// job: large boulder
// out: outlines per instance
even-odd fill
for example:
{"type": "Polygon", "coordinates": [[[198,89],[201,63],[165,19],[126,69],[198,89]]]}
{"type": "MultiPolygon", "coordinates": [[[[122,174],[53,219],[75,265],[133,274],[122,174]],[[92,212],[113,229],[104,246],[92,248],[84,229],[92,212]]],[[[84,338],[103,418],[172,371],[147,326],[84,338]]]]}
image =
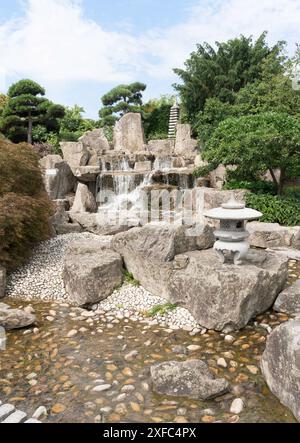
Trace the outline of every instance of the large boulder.
{"type": "Polygon", "coordinates": [[[137,224],[133,221],[131,224],[130,219],[127,224],[116,223],[112,223],[107,220],[98,213],[90,213],[84,212],[80,213],[70,212],[68,214],[72,223],[77,223],[81,226],[84,231],[90,232],[97,235],[112,235],[129,230],[137,224]]]}
{"type": "Polygon", "coordinates": [[[279,398],[280,402],[290,409],[293,413],[298,421],[300,421],[300,330],[300,318],[287,322],[274,329],[272,333],[269,335],[261,362],[261,369],[265,379],[270,389],[275,396],[279,398]]]}
{"type": "Polygon", "coordinates": [[[54,200],[59,199],[63,199],[69,192],[73,191],[75,186],[76,180],[67,162],[62,159],[59,155],[48,155],[40,160],[40,164],[44,172],[43,176],[45,188],[50,198],[54,200]]]}
{"type": "Polygon", "coordinates": [[[100,129],[95,129],[91,131],[86,132],[82,137],[80,137],[78,141],[82,143],[84,147],[88,150],[90,154],[89,165],[97,164],[98,160],[97,160],[100,155],[109,150],[110,150],[110,146],[102,128],[98,128],[100,129]]]}
{"type": "Polygon", "coordinates": [[[185,156],[189,156],[191,155],[196,156],[197,154],[197,147],[198,143],[197,140],[191,138],[191,125],[189,124],[178,124],[177,126],[176,133],[175,150],[175,154],[185,156]]]}
{"type": "Polygon", "coordinates": [[[24,310],[18,309],[13,309],[8,305],[0,302],[0,326],[4,327],[6,330],[19,329],[24,328],[33,324],[36,320],[36,318],[32,311],[25,308],[24,310]]]}
{"type": "Polygon", "coordinates": [[[286,313],[290,315],[300,315],[300,280],[297,280],[296,282],[287,287],[284,291],[280,293],[274,305],[274,310],[279,312],[286,313]]]}
{"type": "Polygon", "coordinates": [[[80,166],[74,170],[74,175],[79,181],[84,182],[96,182],[97,178],[99,175],[101,171],[101,169],[99,165],[95,165],[97,166],[80,166]]]}
{"type": "Polygon", "coordinates": [[[66,205],[66,200],[56,200],[55,202],[56,206],[56,210],[55,214],[51,218],[51,222],[57,235],[61,235],[71,233],[78,233],[83,231],[82,227],[76,222],[72,223],[68,214],[65,209],[66,205]]]}
{"type": "Polygon", "coordinates": [[[81,247],[78,243],[70,247],[65,256],[63,276],[65,286],[67,294],[67,301],[71,304],[77,306],[83,306],[87,304],[96,303],[108,297],[116,288],[122,284],[123,277],[122,268],[122,260],[120,255],[115,252],[108,250],[100,244],[88,245],[84,242],[81,247]]]}
{"type": "Polygon", "coordinates": [[[113,141],[114,145],[114,149],[118,151],[123,151],[131,153],[134,153],[139,151],[143,151],[145,143],[141,115],[140,113],[127,113],[117,122],[114,128],[114,137],[113,141]]]}
{"type": "Polygon", "coordinates": [[[256,247],[263,248],[286,247],[291,247],[300,249],[300,243],[298,239],[300,235],[300,227],[286,227],[282,226],[277,223],[267,223],[254,221],[247,224],[247,229],[250,234],[249,241],[251,245],[256,247]]]}
{"type": "Polygon", "coordinates": [[[0,298],[3,298],[5,296],[6,282],[6,269],[4,267],[0,265],[0,298]]]}
{"type": "Polygon", "coordinates": [[[172,261],[176,255],[191,250],[202,249],[211,247],[214,241],[213,233],[211,228],[207,226],[202,228],[197,235],[189,236],[189,229],[185,226],[178,226],[166,223],[150,223],[140,228],[134,228],[127,232],[116,235],[113,241],[113,248],[121,254],[127,268],[141,284],[144,288],[148,290],[153,294],[169,299],[170,295],[169,281],[173,270],[173,266],[172,261]]]}
{"type": "Polygon", "coordinates": [[[76,168],[87,165],[90,157],[90,154],[86,146],[81,142],[61,142],[60,145],[62,151],[64,160],[68,163],[73,172],[75,172],[76,168]]]}
{"type": "Polygon", "coordinates": [[[206,363],[200,360],[189,360],[184,362],[174,361],[165,362],[157,364],[151,367],[151,375],[154,389],[157,393],[165,395],[186,397],[198,400],[207,400],[223,394],[227,392],[229,388],[229,383],[224,379],[216,379],[215,377],[210,371],[206,363]]]}
{"type": "Polygon", "coordinates": [[[178,263],[177,269],[173,272],[170,284],[171,301],[187,308],[192,314],[198,323],[205,328],[228,332],[237,329],[243,328],[256,315],[264,312],[272,306],[277,296],[282,290],[286,282],[288,269],[288,261],[285,257],[263,251],[259,251],[241,265],[222,264],[214,250],[192,251],[176,256],[174,266],[178,263]]]}
{"type": "Polygon", "coordinates": [[[80,183],[78,183],[74,202],[70,212],[75,213],[81,213],[88,212],[93,213],[97,211],[97,204],[95,198],[91,192],[89,190],[87,185],[80,183]]]}
{"type": "Polygon", "coordinates": [[[159,140],[150,140],[147,145],[149,151],[155,155],[161,155],[170,156],[175,153],[174,152],[175,146],[175,142],[174,140],[166,139],[163,139],[159,140]]]}

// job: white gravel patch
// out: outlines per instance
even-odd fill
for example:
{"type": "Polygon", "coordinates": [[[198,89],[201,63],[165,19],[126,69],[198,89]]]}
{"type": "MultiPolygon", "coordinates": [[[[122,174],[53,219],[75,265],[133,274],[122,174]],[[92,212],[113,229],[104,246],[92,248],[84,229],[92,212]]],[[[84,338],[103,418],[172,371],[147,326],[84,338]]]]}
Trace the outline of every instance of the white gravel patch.
{"type": "MultiPolygon", "coordinates": [[[[35,248],[33,255],[29,262],[9,275],[7,283],[7,296],[23,300],[39,300],[59,302],[67,302],[67,296],[62,278],[64,257],[67,246],[75,240],[82,240],[99,241],[100,236],[89,233],[73,233],[58,236],[40,244],[35,248]]],[[[154,296],[143,288],[125,284],[105,300],[93,306],[93,310],[99,313],[102,311],[109,317],[109,321],[128,319],[135,321],[143,321],[153,325],[157,324],[172,329],[183,329],[195,334],[204,331],[197,323],[188,310],[178,307],[171,310],[167,309],[164,313],[159,313],[154,316],[149,316],[149,312],[153,307],[166,305],[166,300],[160,297],[154,296]]],[[[109,236],[104,236],[103,241],[109,241],[109,236]]]]}

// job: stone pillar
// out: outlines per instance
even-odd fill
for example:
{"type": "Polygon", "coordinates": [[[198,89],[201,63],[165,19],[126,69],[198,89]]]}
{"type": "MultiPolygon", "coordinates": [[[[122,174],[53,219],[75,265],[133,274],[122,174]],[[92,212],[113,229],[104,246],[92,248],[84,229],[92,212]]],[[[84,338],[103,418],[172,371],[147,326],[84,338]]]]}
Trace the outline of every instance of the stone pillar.
{"type": "Polygon", "coordinates": [[[118,151],[123,151],[127,153],[134,153],[145,150],[144,149],[145,142],[144,137],[144,133],[142,125],[141,114],[137,113],[127,113],[117,122],[114,128],[114,149],[118,151]]]}

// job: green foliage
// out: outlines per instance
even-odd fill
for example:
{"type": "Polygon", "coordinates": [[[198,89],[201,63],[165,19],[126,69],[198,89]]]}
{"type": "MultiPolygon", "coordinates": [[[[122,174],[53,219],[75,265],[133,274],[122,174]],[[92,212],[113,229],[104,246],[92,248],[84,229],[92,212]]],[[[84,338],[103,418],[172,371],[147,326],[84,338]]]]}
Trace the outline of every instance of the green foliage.
{"type": "Polygon", "coordinates": [[[283,195],[290,198],[297,199],[300,201],[300,186],[287,186],[289,187],[285,187],[283,191],[283,195]]]}
{"type": "Polygon", "coordinates": [[[157,315],[164,315],[168,312],[173,311],[179,306],[177,304],[167,303],[163,305],[157,305],[155,306],[147,312],[147,316],[149,317],[153,317],[157,315]]]}
{"type": "Polygon", "coordinates": [[[234,103],[235,95],[239,90],[247,85],[263,78],[263,76],[278,74],[282,72],[282,63],[284,59],[282,53],[284,46],[284,42],[279,42],[274,47],[269,48],[266,42],[266,33],[263,33],[255,42],[250,38],[243,36],[234,39],[224,43],[216,42],[216,49],[207,43],[201,45],[197,45],[197,50],[191,54],[190,58],[185,63],[185,69],[175,69],[174,71],[180,78],[183,83],[174,85],[176,90],[180,93],[182,103],[186,114],[190,122],[195,123],[195,119],[198,114],[204,110],[206,101],[210,98],[215,98],[224,103],[234,103]]]}
{"type": "Polygon", "coordinates": [[[132,273],[131,273],[126,269],[123,270],[124,278],[125,282],[134,286],[138,287],[140,286],[140,282],[135,279],[132,273]]]}
{"type": "Polygon", "coordinates": [[[140,82],[136,82],[128,85],[120,85],[114,88],[106,94],[101,99],[103,106],[101,110],[99,111],[99,115],[102,127],[107,126],[114,126],[115,123],[120,117],[129,112],[142,112],[142,92],[146,90],[146,85],[140,82]]]}
{"type": "Polygon", "coordinates": [[[242,189],[246,189],[256,194],[268,194],[275,195],[276,193],[276,188],[273,182],[265,181],[266,180],[247,181],[229,180],[223,187],[224,190],[242,189]]]}
{"type": "Polygon", "coordinates": [[[70,108],[66,106],[64,117],[60,121],[60,126],[59,137],[61,141],[76,141],[86,132],[100,127],[100,122],[89,119],[84,119],[82,115],[85,112],[83,108],[77,105],[70,108]]]}
{"type": "Polygon", "coordinates": [[[49,218],[53,210],[52,205],[47,196],[44,189],[41,171],[39,167],[39,157],[34,151],[31,146],[25,144],[15,145],[8,142],[0,141],[0,168],[1,172],[0,177],[0,263],[9,269],[11,269],[23,263],[30,255],[32,248],[38,241],[46,239],[50,236],[50,229],[49,218]]]}
{"type": "Polygon", "coordinates": [[[64,116],[64,108],[51,102],[44,97],[46,91],[40,85],[30,80],[21,80],[10,87],[8,93],[8,100],[3,110],[1,117],[0,127],[3,133],[12,141],[17,142],[26,141],[31,144],[33,140],[33,127],[37,125],[45,127],[48,132],[59,132],[59,124],[58,120],[64,116]]]}
{"type": "Polygon", "coordinates": [[[213,163],[210,163],[210,164],[196,168],[193,172],[193,176],[197,178],[201,177],[205,177],[217,167],[218,166],[213,163]]]}
{"type": "Polygon", "coordinates": [[[264,222],[277,223],[288,226],[295,226],[300,224],[300,201],[299,199],[276,196],[272,196],[268,194],[257,194],[250,193],[246,195],[246,202],[247,206],[257,210],[263,213],[263,216],[260,220],[264,222]]]}
{"type": "Polygon", "coordinates": [[[155,99],[151,100],[143,106],[143,113],[142,113],[145,135],[147,140],[151,140],[164,139],[168,138],[168,130],[169,124],[170,110],[174,102],[174,96],[163,96],[159,99],[155,99]]]}
{"type": "Polygon", "coordinates": [[[272,175],[278,193],[282,193],[283,179],[291,174],[300,174],[300,120],[286,114],[271,112],[254,115],[248,115],[237,118],[229,118],[220,123],[218,127],[210,138],[203,153],[203,158],[209,162],[215,164],[236,165],[237,167],[235,174],[239,175],[239,178],[248,181],[250,178],[256,180],[262,174],[269,170],[272,175]],[[275,169],[280,169],[280,176],[279,180],[275,179],[275,169]]]}

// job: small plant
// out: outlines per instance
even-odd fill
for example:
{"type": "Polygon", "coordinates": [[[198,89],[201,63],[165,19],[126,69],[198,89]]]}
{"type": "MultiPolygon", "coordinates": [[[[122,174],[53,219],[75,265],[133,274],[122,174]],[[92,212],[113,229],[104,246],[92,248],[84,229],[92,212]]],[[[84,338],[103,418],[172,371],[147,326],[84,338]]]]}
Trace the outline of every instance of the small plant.
{"type": "Polygon", "coordinates": [[[260,220],[264,222],[275,223],[279,223],[280,225],[291,226],[295,226],[300,224],[300,200],[294,198],[290,198],[277,196],[273,196],[269,194],[258,194],[248,193],[246,196],[246,203],[250,208],[255,209],[263,213],[263,216],[260,220]]]}
{"type": "Polygon", "coordinates": [[[124,274],[124,278],[125,282],[134,286],[138,287],[140,286],[140,282],[135,279],[132,273],[131,273],[126,269],[125,268],[123,272],[124,274]]]}
{"type": "Polygon", "coordinates": [[[146,315],[149,317],[153,317],[157,315],[164,315],[168,312],[173,311],[179,306],[177,304],[167,303],[163,305],[157,305],[148,311],[146,315]]]}

